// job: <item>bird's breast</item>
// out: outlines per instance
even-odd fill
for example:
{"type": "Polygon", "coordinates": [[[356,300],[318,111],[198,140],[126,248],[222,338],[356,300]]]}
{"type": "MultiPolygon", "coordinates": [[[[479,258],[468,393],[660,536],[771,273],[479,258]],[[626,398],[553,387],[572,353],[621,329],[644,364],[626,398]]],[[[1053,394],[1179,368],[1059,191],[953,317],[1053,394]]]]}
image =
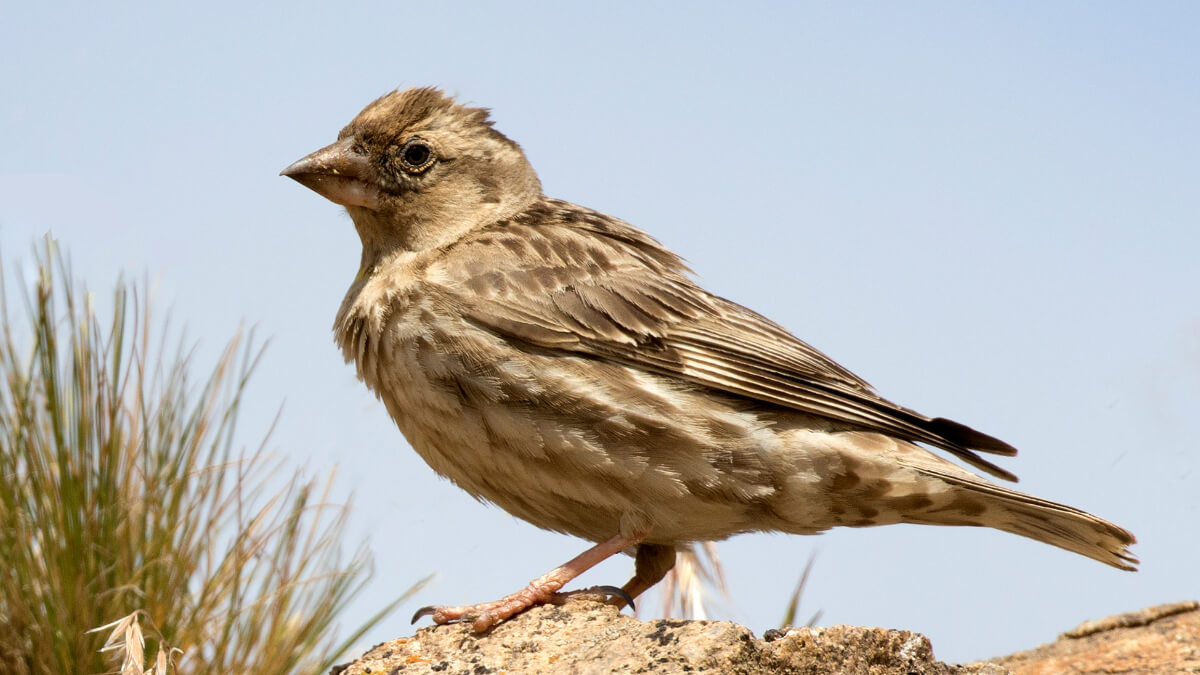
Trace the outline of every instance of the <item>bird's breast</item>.
{"type": "Polygon", "coordinates": [[[338,337],[347,359],[355,362],[360,377],[376,393],[414,449],[436,471],[472,494],[540,527],[598,540],[614,536],[626,522],[651,522],[658,538],[669,541],[715,539],[756,528],[778,482],[773,457],[779,450],[774,434],[756,415],[736,403],[672,380],[619,364],[523,347],[472,323],[431,299],[416,296],[391,304],[386,312],[366,312],[342,325],[338,337]]]}

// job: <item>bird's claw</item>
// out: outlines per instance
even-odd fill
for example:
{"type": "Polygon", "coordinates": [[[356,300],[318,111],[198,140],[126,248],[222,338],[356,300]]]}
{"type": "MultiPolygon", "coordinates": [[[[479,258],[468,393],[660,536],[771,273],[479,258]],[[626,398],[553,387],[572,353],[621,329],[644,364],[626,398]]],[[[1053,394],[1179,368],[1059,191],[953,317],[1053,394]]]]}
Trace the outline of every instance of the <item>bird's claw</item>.
{"type": "Polygon", "coordinates": [[[412,617],[410,624],[414,624],[421,618],[427,616],[432,616],[436,614],[438,608],[434,606],[424,606],[417,610],[412,617]]]}
{"type": "Polygon", "coordinates": [[[632,611],[636,611],[633,597],[622,588],[620,587],[608,585],[601,585],[592,587],[583,592],[593,592],[609,596],[607,603],[612,604],[618,607],[628,606],[632,611]]]}

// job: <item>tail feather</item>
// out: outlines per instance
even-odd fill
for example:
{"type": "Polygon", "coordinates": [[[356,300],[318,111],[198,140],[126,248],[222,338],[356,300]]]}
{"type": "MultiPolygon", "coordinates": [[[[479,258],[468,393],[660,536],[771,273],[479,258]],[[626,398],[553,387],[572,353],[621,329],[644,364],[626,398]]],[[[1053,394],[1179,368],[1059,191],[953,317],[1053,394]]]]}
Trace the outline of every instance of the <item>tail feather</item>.
{"type": "Polygon", "coordinates": [[[919,513],[910,513],[906,520],[931,524],[967,525],[986,526],[1027,537],[1074,552],[1123,570],[1135,570],[1139,561],[1127,548],[1137,541],[1132,533],[1112,523],[1079,509],[1029,495],[981,480],[921,466],[919,472],[943,482],[974,497],[982,498],[983,513],[968,508],[964,511],[959,500],[952,501],[951,506],[958,505],[957,509],[935,509],[919,513]]]}

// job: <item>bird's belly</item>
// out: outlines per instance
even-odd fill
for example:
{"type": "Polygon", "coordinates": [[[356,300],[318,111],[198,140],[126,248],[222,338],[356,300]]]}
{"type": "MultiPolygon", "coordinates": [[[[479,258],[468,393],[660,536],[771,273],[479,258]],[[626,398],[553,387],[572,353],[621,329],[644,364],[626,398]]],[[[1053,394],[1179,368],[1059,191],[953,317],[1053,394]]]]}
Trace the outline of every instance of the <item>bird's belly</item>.
{"type": "Polygon", "coordinates": [[[774,432],[751,411],[738,409],[735,400],[716,397],[677,381],[618,365],[566,355],[553,355],[522,350],[489,333],[467,326],[453,336],[416,331],[404,324],[393,324],[391,339],[384,339],[375,367],[360,368],[360,374],[377,393],[412,446],[432,468],[478,498],[490,501],[534,525],[599,541],[617,534],[647,534],[650,541],[716,540],[740,532],[773,527],[770,506],[781,472],[795,473],[774,432]]]}

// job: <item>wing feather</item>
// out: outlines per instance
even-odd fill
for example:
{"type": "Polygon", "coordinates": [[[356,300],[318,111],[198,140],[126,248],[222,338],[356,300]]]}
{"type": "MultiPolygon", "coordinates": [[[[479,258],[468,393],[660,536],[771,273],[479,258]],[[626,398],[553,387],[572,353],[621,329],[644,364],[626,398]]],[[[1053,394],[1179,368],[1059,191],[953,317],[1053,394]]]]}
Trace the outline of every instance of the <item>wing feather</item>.
{"type": "Polygon", "coordinates": [[[1015,456],[1016,450],[1002,441],[950,420],[926,417],[881,398],[861,379],[777,324],[740,305],[707,293],[690,280],[681,260],[647,236],[624,223],[566,203],[546,200],[541,210],[509,222],[497,231],[485,230],[447,250],[446,255],[487,261],[487,273],[460,279],[451,278],[453,269],[480,269],[479,265],[446,265],[439,273],[445,298],[471,320],[503,336],[539,347],[611,360],[767,404],[825,417],[869,430],[940,447],[982,471],[1014,481],[1016,476],[979,456],[975,451],[1015,456]],[[529,248],[502,241],[507,236],[534,243],[532,249],[549,253],[531,256],[514,253],[529,248]]]}

